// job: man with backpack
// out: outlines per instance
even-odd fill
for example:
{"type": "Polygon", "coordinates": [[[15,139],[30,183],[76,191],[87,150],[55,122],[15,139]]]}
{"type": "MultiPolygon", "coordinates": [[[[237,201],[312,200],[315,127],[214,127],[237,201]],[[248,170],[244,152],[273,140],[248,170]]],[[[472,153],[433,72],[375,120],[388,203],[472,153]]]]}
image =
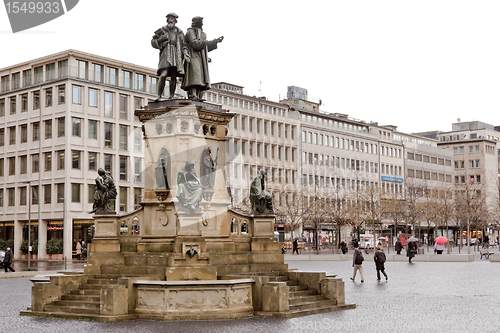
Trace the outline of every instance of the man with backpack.
{"type": "Polygon", "coordinates": [[[364,282],[364,280],[362,264],[364,260],[364,258],[359,248],[356,247],[354,250],[353,261],[354,272],[352,278],[349,278],[353,281],[355,281],[356,274],[358,270],[359,270],[361,277],[361,282],[364,282]]]}
{"type": "Polygon", "coordinates": [[[380,272],[382,272],[386,279],[387,280],[388,280],[388,276],[385,272],[384,262],[385,264],[386,258],[384,251],[383,253],[382,247],[378,246],[376,252],[374,256],[374,260],[376,265],[377,275],[377,280],[380,281],[380,272]]]}

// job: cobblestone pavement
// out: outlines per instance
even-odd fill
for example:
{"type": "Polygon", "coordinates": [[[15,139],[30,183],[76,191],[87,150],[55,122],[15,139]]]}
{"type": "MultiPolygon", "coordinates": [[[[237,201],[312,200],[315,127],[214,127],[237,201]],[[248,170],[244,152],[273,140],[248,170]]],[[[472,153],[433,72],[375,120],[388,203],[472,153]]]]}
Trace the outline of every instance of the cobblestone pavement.
{"type": "Polygon", "coordinates": [[[307,271],[328,271],[336,274],[345,281],[346,302],[358,304],[356,309],[291,319],[257,318],[234,320],[190,321],[159,321],[139,320],[105,323],[57,319],[36,318],[19,316],[19,311],[26,308],[30,303],[31,282],[26,278],[0,279],[0,292],[1,296],[0,311],[1,332],[66,332],[70,331],[89,332],[238,332],[327,332],[332,331],[349,332],[498,332],[500,325],[500,285],[498,278],[500,271],[500,264],[484,260],[464,263],[448,263],[422,262],[410,264],[406,262],[386,262],[386,271],[389,277],[388,281],[377,282],[374,263],[365,261],[364,265],[365,283],[349,281],[352,274],[352,261],[336,262],[289,262],[289,267],[307,271]]]}

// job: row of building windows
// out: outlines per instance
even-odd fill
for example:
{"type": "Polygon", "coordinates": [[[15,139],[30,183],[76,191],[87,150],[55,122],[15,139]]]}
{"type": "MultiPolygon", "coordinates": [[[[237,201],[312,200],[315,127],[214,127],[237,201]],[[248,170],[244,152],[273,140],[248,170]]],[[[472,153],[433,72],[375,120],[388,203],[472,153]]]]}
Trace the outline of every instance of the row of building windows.
{"type": "Polygon", "coordinates": [[[242,131],[246,131],[248,127],[248,132],[254,132],[259,133],[263,132],[264,135],[268,135],[282,137],[287,138],[295,139],[296,126],[286,124],[278,123],[257,118],[249,117],[245,116],[241,116],[241,121],[239,121],[240,116],[235,116],[232,120],[234,129],[238,129],[240,126],[242,131]]]}
{"type": "MultiPolygon", "coordinates": [[[[478,145],[473,145],[475,146],[469,145],[468,148],[468,152],[471,153],[480,153],[480,146],[478,145]]],[[[464,154],[465,150],[465,146],[460,146],[452,148],[454,149],[454,153],[455,155],[460,154],[464,154]]]]}
{"type": "Polygon", "coordinates": [[[407,152],[407,159],[410,160],[421,161],[427,163],[435,164],[440,165],[451,166],[451,160],[449,159],[439,158],[434,156],[424,155],[417,153],[411,152],[407,152]]]}
{"type": "Polygon", "coordinates": [[[378,173],[378,163],[354,159],[344,158],[338,157],[309,152],[302,152],[302,163],[312,165],[325,166],[334,167],[342,169],[349,169],[359,171],[364,171],[374,173],[378,173]]]}
{"type": "Polygon", "coordinates": [[[407,176],[410,178],[415,178],[420,179],[437,181],[451,183],[452,181],[452,176],[448,174],[437,173],[428,171],[417,170],[413,169],[408,169],[407,172],[407,176]]]}
{"type": "MultiPolygon", "coordinates": [[[[470,175],[469,178],[469,182],[472,183],[481,183],[481,175],[470,175]]],[[[458,183],[465,184],[466,182],[466,176],[464,175],[460,175],[462,176],[454,176],[455,184],[460,184],[458,183]]]]}
{"type": "MultiPolygon", "coordinates": [[[[0,177],[5,176],[5,161],[7,162],[8,172],[9,176],[28,174],[28,155],[22,155],[17,157],[0,158],[0,177]],[[18,162],[19,168],[18,173],[16,173],[16,159],[18,162]]],[[[54,152],[43,152],[43,167],[46,172],[52,171],[53,167],[53,156],[55,156],[56,166],[57,170],[66,170],[66,150],[58,150],[54,152]]],[[[128,181],[129,160],[129,156],[118,156],[119,172],[119,180],[128,181]]],[[[71,169],[76,170],[81,170],[83,162],[82,157],[84,152],[77,150],[71,150],[71,169]]],[[[134,157],[134,182],[142,182],[142,158],[138,157],[134,157]]],[[[88,171],[97,171],[99,157],[97,152],[88,152],[88,171]]],[[[31,154],[31,173],[36,173],[40,172],[40,157],[37,152],[36,154],[31,154]]],[[[114,154],[104,154],[104,169],[113,175],[113,166],[114,154]]]]}
{"type": "MultiPolygon", "coordinates": [[[[119,149],[124,150],[128,150],[128,139],[130,135],[130,126],[126,125],[104,122],[103,144],[105,148],[113,148],[114,129],[117,125],[119,129],[119,149]]],[[[97,140],[101,122],[97,120],[87,119],[88,134],[88,138],[97,140]]],[[[81,137],[84,118],[72,117],[71,122],[72,137],[81,137]]],[[[134,137],[134,151],[138,152],[142,152],[142,132],[140,127],[134,127],[133,133],[134,137]]],[[[57,137],[63,137],[66,135],[66,122],[65,117],[60,117],[55,120],[57,123],[57,137]]],[[[40,122],[33,122],[31,125],[31,138],[33,142],[40,140],[40,122]]],[[[19,143],[28,143],[28,124],[18,125],[20,134],[19,143]]],[[[44,139],[51,139],[53,135],[52,131],[52,119],[44,120],[44,139]]],[[[17,140],[17,130],[16,126],[8,126],[9,145],[15,145],[17,140]]],[[[5,145],[5,128],[0,128],[0,147],[5,145]]]]}
{"type": "MultiPolygon", "coordinates": [[[[474,160],[469,160],[468,167],[471,168],[480,168],[481,166],[480,160],[478,159],[474,160]]],[[[464,160],[460,160],[458,161],[454,161],[454,168],[457,169],[464,169],[465,167],[465,162],[464,160]]]]}
{"type": "Polygon", "coordinates": [[[224,105],[238,107],[244,109],[252,110],[280,116],[286,116],[286,109],[263,104],[239,98],[224,96],[220,94],[210,93],[206,93],[206,100],[212,102],[224,105]]]}
{"type": "Polygon", "coordinates": [[[279,145],[266,144],[258,142],[250,142],[246,140],[241,140],[241,151],[238,144],[239,139],[234,139],[233,145],[234,153],[237,154],[241,152],[242,155],[246,155],[260,157],[282,160],[295,162],[296,148],[287,147],[279,145]]]}
{"type": "MultiPolygon", "coordinates": [[[[129,100],[132,96],[125,94],[118,94],[118,103],[115,102],[115,92],[104,91],[103,96],[100,89],[88,88],[87,97],[88,95],[88,106],[98,108],[100,104],[99,100],[104,98],[104,116],[112,118],[115,117],[115,109],[118,104],[118,109],[119,119],[127,120],[131,119],[130,113],[129,100]]],[[[18,110],[17,102],[19,97],[15,95],[8,97],[8,104],[5,97],[0,99],[0,116],[5,116],[6,112],[6,105],[9,104],[9,114],[12,115],[16,114],[18,110]]],[[[72,85],[73,92],[72,95],[72,103],[81,105],[85,99],[83,93],[84,87],[77,85],[72,85]]],[[[40,91],[31,91],[32,99],[32,110],[40,109],[41,100],[40,97],[40,91]]],[[[60,85],[57,88],[59,106],[66,103],[66,85],[60,85]]],[[[53,104],[53,87],[44,89],[45,99],[45,107],[51,107],[53,104]]],[[[28,93],[20,94],[21,106],[21,112],[27,112],[29,109],[29,102],[28,93]]],[[[134,96],[134,110],[143,107],[143,97],[134,96]]],[[[134,121],[139,121],[138,117],[134,117],[134,121]]]]}
{"type": "MultiPolygon", "coordinates": [[[[268,181],[279,183],[291,184],[295,184],[296,172],[295,170],[278,168],[265,168],[268,173],[268,181]]],[[[257,166],[253,165],[234,163],[232,167],[233,170],[232,175],[233,179],[253,179],[257,172],[257,166]]]]}
{"type": "Polygon", "coordinates": [[[402,152],[400,148],[396,148],[384,145],[381,145],[380,148],[381,155],[384,156],[392,157],[397,158],[402,158],[402,152]]]}
{"type": "Polygon", "coordinates": [[[157,90],[158,78],[145,74],[103,65],[82,60],[76,60],[76,67],[68,65],[68,59],[34,67],[33,70],[29,69],[7,75],[1,77],[1,84],[0,89],[2,93],[32,86],[58,79],[73,77],[98,83],[101,83],[128,89],[132,89],[143,92],[149,91],[149,93],[156,94],[157,90]]]}
{"type": "MultiPolygon", "coordinates": [[[[20,206],[24,206],[28,204],[28,197],[27,194],[30,187],[31,189],[31,200],[29,204],[33,205],[46,204],[51,204],[53,200],[57,203],[63,203],[65,196],[65,183],[57,183],[55,184],[50,184],[42,185],[43,193],[42,201],[40,202],[39,185],[28,187],[29,186],[5,188],[5,192],[7,201],[6,203],[8,207],[20,206]],[[53,186],[55,189],[56,198],[53,199],[53,186]],[[19,197],[18,201],[16,203],[16,191],[19,197]]],[[[117,201],[120,212],[124,212],[128,211],[127,206],[129,187],[118,187],[119,197],[117,201]]],[[[82,188],[86,184],[75,183],[71,183],[71,203],[82,203],[82,188]]],[[[96,184],[88,184],[88,192],[87,203],[94,203],[94,193],[96,189],[96,184]]],[[[0,187],[0,207],[4,207],[4,189],[0,187]]],[[[134,188],[134,194],[136,195],[141,193],[140,188],[134,188]]]]}
{"type": "Polygon", "coordinates": [[[321,117],[312,115],[302,114],[302,121],[311,123],[318,124],[335,128],[357,132],[367,132],[368,128],[365,126],[357,125],[330,119],[328,119],[321,117]]]}
{"type": "Polygon", "coordinates": [[[367,186],[376,187],[378,186],[378,182],[367,181],[363,180],[338,177],[322,176],[317,175],[303,174],[302,177],[302,184],[306,186],[314,186],[322,188],[330,188],[360,190],[364,189],[367,186]]]}
{"type": "Polygon", "coordinates": [[[330,136],[306,131],[302,131],[302,143],[308,143],[342,149],[366,153],[371,154],[377,154],[377,144],[374,144],[356,140],[344,139],[345,138],[330,136]]]}

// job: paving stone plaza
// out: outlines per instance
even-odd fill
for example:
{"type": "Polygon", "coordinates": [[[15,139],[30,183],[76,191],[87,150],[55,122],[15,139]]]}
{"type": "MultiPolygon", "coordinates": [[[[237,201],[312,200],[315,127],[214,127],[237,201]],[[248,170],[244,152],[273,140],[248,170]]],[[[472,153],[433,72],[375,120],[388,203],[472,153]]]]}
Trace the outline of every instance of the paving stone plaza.
{"type": "Polygon", "coordinates": [[[332,262],[322,261],[288,261],[289,267],[307,271],[326,271],[335,273],[345,281],[346,302],[357,304],[356,309],[290,319],[262,318],[204,321],[159,321],[139,320],[104,323],[89,321],[37,318],[19,316],[19,312],[30,304],[31,283],[28,277],[20,278],[3,278],[5,273],[0,272],[0,292],[2,296],[0,312],[2,332],[66,332],[70,331],[91,332],[289,332],[339,331],[344,332],[497,332],[500,328],[500,286],[498,282],[499,264],[485,260],[476,260],[472,262],[420,262],[409,264],[405,262],[386,262],[386,271],[389,277],[388,281],[377,282],[374,263],[367,260],[363,263],[365,282],[361,283],[358,275],[356,282],[348,280],[352,273],[352,256],[349,260],[332,262]]]}

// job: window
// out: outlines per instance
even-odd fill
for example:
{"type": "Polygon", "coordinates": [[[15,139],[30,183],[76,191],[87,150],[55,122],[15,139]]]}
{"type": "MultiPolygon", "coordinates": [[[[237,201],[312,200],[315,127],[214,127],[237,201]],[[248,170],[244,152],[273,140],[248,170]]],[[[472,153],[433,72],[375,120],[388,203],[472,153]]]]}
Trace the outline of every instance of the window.
{"type": "Polygon", "coordinates": [[[91,79],[95,82],[102,83],[103,81],[103,66],[98,64],[93,64],[92,66],[93,70],[91,74],[91,79]]]}
{"type": "Polygon", "coordinates": [[[4,193],[3,189],[0,189],[0,207],[3,207],[4,205],[4,193]]]}
{"type": "Polygon", "coordinates": [[[479,145],[475,145],[475,152],[478,153],[480,152],[480,146],[479,145]]]}
{"type": "Polygon", "coordinates": [[[16,163],[15,157],[10,157],[8,158],[9,168],[9,175],[15,175],[16,167],[16,163]]]}
{"type": "Polygon", "coordinates": [[[9,98],[10,102],[10,113],[11,115],[16,114],[17,110],[17,96],[13,96],[9,98]]]}
{"type": "Polygon", "coordinates": [[[28,138],[28,133],[27,124],[23,124],[25,125],[21,125],[21,143],[26,143],[28,138]]]}
{"type": "Polygon", "coordinates": [[[15,206],[15,188],[9,188],[7,189],[8,193],[8,205],[11,206],[15,206]]]}
{"type": "Polygon", "coordinates": [[[81,137],[81,118],[72,117],[72,136],[81,137]]]}
{"type": "Polygon", "coordinates": [[[72,169],[81,169],[81,151],[77,151],[73,150],[72,153],[72,169]]]}
{"type": "Polygon", "coordinates": [[[134,178],[135,182],[142,182],[141,171],[142,167],[142,159],[138,157],[135,157],[134,160],[134,178]]]}
{"type": "Polygon", "coordinates": [[[125,156],[121,156],[119,157],[120,169],[120,180],[126,181],[127,179],[127,163],[128,158],[125,156]]]}
{"type": "Polygon", "coordinates": [[[111,92],[105,92],[105,106],[104,115],[107,117],[113,117],[113,93],[111,92]]]}
{"type": "Polygon", "coordinates": [[[52,80],[56,78],[55,65],[55,63],[50,63],[52,64],[47,64],[45,69],[46,73],[46,79],[47,81],[52,80]]]}
{"type": "Polygon", "coordinates": [[[71,185],[72,195],[72,202],[75,203],[79,203],[81,199],[81,184],[72,183],[71,185]]]}
{"type": "Polygon", "coordinates": [[[56,184],[57,191],[57,203],[63,203],[64,201],[65,196],[64,191],[64,183],[58,183],[60,184],[56,184]]]}
{"type": "Polygon", "coordinates": [[[51,139],[52,137],[52,120],[45,120],[45,139],[51,139]]]}
{"type": "Polygon", "coordinates": [[[104,142],[104,147],[107,148],[112,148],[112,140],[113,124],[109,123],[105,123],[105,127],[104,142]]]}
{"type": "Polygon", "coordinates": [[[86,61],[76,60],[77,70],[77,77],[81,79],[85,79],[85,81],[88,77],[88,64],[86,61]]]}
{"type": "Polygon", "coordinates": [[[97,107],[98,105],[98,91],[97,89],[89,88],[89,99],[88,104],[89,102],[89,107],[97,107]]]}
{"type": "Polygon", "coordinates": [[[22,94],[21,97],[21,112],[25,112],[28,111],[28,94],[22,94]]]}
{"type": "Polygon", "coordinates": [[[45,91],[45,106],[47,107],[51,107],[52,105],[52,88],[47,88],[45,91]]]}
{"type": "Polygon", "coordinates": [[[15,90],[20,88],[20,72],[12,74],[12,90],[15,90]]]}
{"type": "Polygon", "coordinates": [[[39,172],[39,154],[33,154],[31,155],[32,161],[32,172],[35,173],[39,172]]]}
{"type": "Polygon", "coordinates": [[[38,205],[39,201],[38,202],[39,194],[39,186],[35,185],[33,186],[31,186],[31,196],[32,194],[31,200],[31,204],[36,205],[38,205]]]}
{"type": "Polygon", "coordinates": [[[23,73],[23,87],[27,87],[31,85],[31,69],[27,70],[24,70],[23,73]]]}
{"type": "Polygon", "coordinates": [[[145,75],[141,74],[135,73],[135,89],[141,91],[145,92],[145,75]]]}
{"type": "Polygon", "coordinates": [[[27,187],[22,187],[18,188],[21,190],[19,192],[20,196],[20,205],[26,205],[27,201],[27,187]]]}
{"type": "Polygon", "coordinates": [[[19,157],[20,161],[20,174],[27,174],[27,156],[25,155],[19,157]]]}
{"type": "Polygon", "coordinates": [[[109,154],[105,154],[104,157],[104,167],[105,171],[111,173],[112,171],[112,166],[113,168],[112,161],[113,155],[109,154]]]}
{"type": "Polygon", "coordinates": [[[4,146],[5,144],[5,130],[6,129],[2,128],[0,130],[0,146],[4,146]]]}
{"type": "Polygon", "coordinates": [[[9,143],[10,145],[14,145],[16,142],[16,127],[14,126],[10,127],[9,128],[9,143]]]}
{"type": "Polygon", "coordinates": [[[0,99],[0,116],[5,116],[5,98],[1,98],[3,99],[0,99]]]}
{"type": "MultiPolygon", "coordinates": [[[[142,98],[138,97],[134,97],[134,110],[141,109],[142,107],[142,98]]],[[[136,121],[140,121],[139,120],[138,116],[134,116],[134,120],[136,121]]]]}
{"type": "Polygon", "coordinates": [[[59,78],[63,78],[68,76],[68,60],[63,60],[58,62],[58,70],[59,78]]]}
{"type": "Polygon", "coordinates": [[[128,97],[129,96],[120,94],[119,97],[119,105],[120,119],[123,119],[128,120],[128,97]]]}
{"type": "Polygon", "coordinates": [[[157,94],[157,90],[158,78],[150,76],[149,89],[149,93],[153,94],[157,94]]]}
{"type": "Polygon", "coordinates": [[[88,187],[88,203],[94,203],[94,196],[96,188],[96,185],[94,184],[89,184],[88,187]]]}
{"type": "Polygon", "coordinates": [[[51,152],[48,152],[44,153],[44,158],[45,162],[44,165],[45,171],[51,171],[52,169],[52,154],[51,152]]]}
{"type": "Polygon", "coordinates": [[[125,88],[131,89],[132,88],[131,84],[132,80],[132,73],[129,71],[124,71],[123,69],[122,74],[123,74],[122,81],[122,86],[125,88]]]}
{"type": "Polygon", "coordinates": [[[61,151],[57,151],[57,166],[58,170],[64,170],[65,168],[65,151],[63,150],[59,150],[61,151]]]}
{"type": "Polygon", "coordinates": [[[44,203],[46,204],[50,204],[51,202],[51,184],[46,184],[48,185],[43,185],[44,191],[44,203]]]}
{"type": "Polygon", "coordinates": [[[58,137],[64,137],[65,135],[65,117],[62,117],[57,119],[58,121],[58,137]]]}
{"type": "Polygon", "coordinates": [[[135,152],[141,152],[142,150],[142,131],[140,127],[135,127],[134,130],[134,148],[135,152]]]}
{"type": "Polygon", "coordinates": [[[96,171],[97,169],[97,153],[95,152],[89,152],[89,163],[88,170],[91,171],[96,171]]]}
{"type": "Polygon", "coordinates": [[[62,86],[58,86],[58,104],[64,104],[65,102],[65,85],[60,85],[62,86]]]}
{"type": "Polygon", "coordinates": [[[35,84],[38,84],[43,82],[43,66],[39,66],[39,67],[34,68],[35,82],[35,84]]]}
{"type": "Polygon", "coordinates": [[[127,210],[127,198],[128,188],[126,187],[120,187],[120,212],[126,212],[127,210]]]}
{"type": "Polygon", "coordinates": [[[9,75],[6,75],[1,77],[1,92],[6,92],[10,90],[10,80],[9,75]]]}
{"type": "Polygon", "coordinates": [[[4,158],[0,158],[0,177],[4,177],[4,158]]]}
{"type": "Polygon", "coordinates": [[[89,129],[89,133],[88,135],[89,139],[97,139],[98,127],[98,122],[95,120],[89,120],[88,123],[89,129]]]}
{"type": "Polygon", "coordinates": [[[82,104],[82,88],[81,86],[73,85],[73,104],[82,104]]]}

